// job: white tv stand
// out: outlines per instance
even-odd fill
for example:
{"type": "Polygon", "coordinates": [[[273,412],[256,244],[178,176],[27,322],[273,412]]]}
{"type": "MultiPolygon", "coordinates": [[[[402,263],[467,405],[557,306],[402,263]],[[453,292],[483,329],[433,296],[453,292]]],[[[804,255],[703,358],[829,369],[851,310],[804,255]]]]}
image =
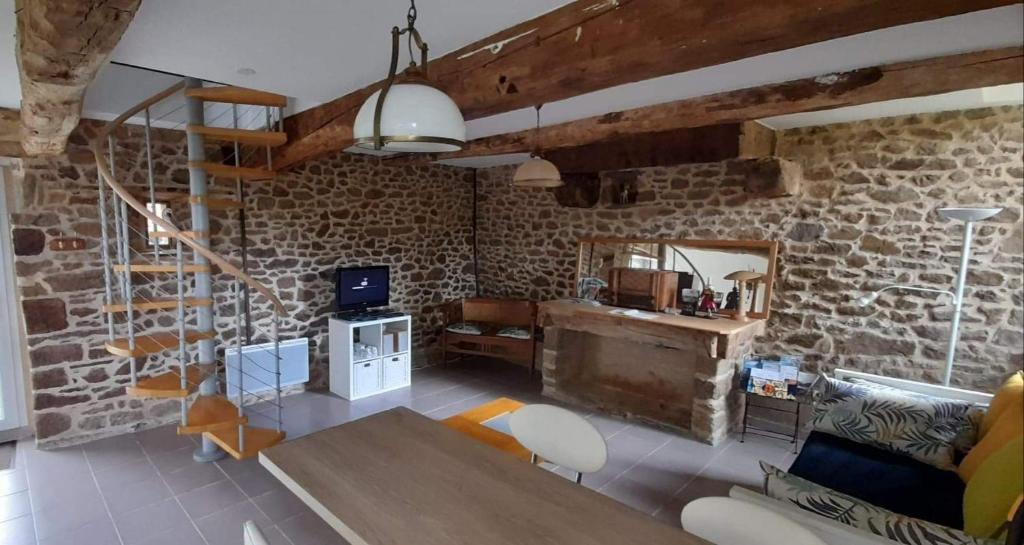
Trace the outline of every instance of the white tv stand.
{"type": "Polygon", "coordinates": [[[409,386],[411,382],[411,315],[361,321],[348,321],[333,317],[329,319],[329,355],[330,391],[344,399],[355,400],[409,386]],[[376,355],[356,353],[356,342],[377,348],[376,355]]]}

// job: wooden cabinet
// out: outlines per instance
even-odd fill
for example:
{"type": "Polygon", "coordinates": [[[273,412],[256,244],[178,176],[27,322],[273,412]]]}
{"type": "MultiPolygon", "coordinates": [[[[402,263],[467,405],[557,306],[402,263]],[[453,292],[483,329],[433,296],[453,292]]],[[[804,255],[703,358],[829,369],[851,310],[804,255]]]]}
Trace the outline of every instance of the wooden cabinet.
{"type": "Polygon", "coordinates": [[[657,311],[676,306],[678,279],[679,272],[670,271],[624,268],[611,268],[609,287],[613,305],[657,311]]]}

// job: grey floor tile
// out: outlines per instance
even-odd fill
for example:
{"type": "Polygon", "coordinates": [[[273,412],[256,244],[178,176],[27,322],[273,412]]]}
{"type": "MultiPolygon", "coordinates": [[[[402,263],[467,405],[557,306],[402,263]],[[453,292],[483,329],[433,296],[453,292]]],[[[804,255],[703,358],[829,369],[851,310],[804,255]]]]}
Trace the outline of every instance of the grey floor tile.
{"type": "Polygon", "coordinates": [[[113,524],[109,518],[102,518],[60,534],[38,540],[38,545],[66,545],[70,544],[79,545],[120,545],[120,540],[113,524]]]}
{"type": "Polygon", "coordinates": [[[36,523],[37,539],[42,540],[65,534],[102,519],[109,519],[109,515],[102,501],[92,500],[94,501],[66,501],[59,505],[42,510],[38,510],[33,513],[36,523]]]}
{"type": "Polygon", "coordinates": [[[610,416],[598,414],[590,414],[587,418],[598,430],[605,438],[606,440],[624,430],[629,425],[626,421],[610,416]]]}
{"type": "Polygon", "coordinates": [[[0,471],[0,496],[6,495],[28,490],[28,482],[26,470],[14,469],[14,470],[0,471]]]}
{"type": "Polygon", "coordinates": [[[195,444],[189,436],[181,435],[177,435],[177,425],[172,425],[168,426],[163,426],[135,433],[136,440],[148,455],[152,456],[176,450],[181,448],[190,447],[194,448],[195,444]]]}
{"type": "Polygon", "coordinates": [[[178,496],[179,501],[189,516],[194,520],[216,513],[247,500],[246,496],[235,483],[226,478],[218,482],[200,487],[178,496]]]}
{"type": "Polygon", "coordinates": [[[304,544],[297,543],[293,544],[283,533],[278,527],[274,526],[275,527],[263,528],[261,530],[264,537],[269,545],[302,545],[304,544]]]}
{"type": "Polygon", "coordinates": [[[105,469],[94,473],[96,482],[102,493],[106,494],[127,484],[144,481],[159,476],[156,467],[145,457],[118,466],[105,469]]]}
{"type": "Polygon", "coordinates": [[[0,522],[0,542],[4,545],[36,545],[36,538],[34,528],[34,521],[32,516],[27,515],[19,518],[9,520],[4,522],[0,522]]]}
{"type": "Polygon", "coordinates": [[[214,514],[194,521],[209,545],[237,545],[241,540],[243,524],[247,521],[252,520],[261,528],[268,528],[272,525],[269,521],[251,501],[245,501],[214,514]]]}
{"type": "MultiPolygon", "coordinates": [[[[207,545],[205,541],[192,522],[188,521],[179,525],[156,532],[136,545],[207,545]]],[[[239,533],[238,543],[241,544],[241,529],[239,533]]]]}
{"type": "Polygon", "coordinates": [[[646,514],[652,514],[662,505],[672,498],[672,493],[647,485],[620,476],[600,489],[601,493],[646,514]]]}
{"type": "Polygon", "coordinates": [[[58,509],[73,503],[101,503],[102,498],[91,473],[84,473],[81,478],[62,481],[41,481],[35,477],[30,477],[29,482],[33,511],[38,512],[53,509],[58,509]]]}
{"type": "Polygon", "coordinates": [[[102,492],[111,513],[116,514],[127,512],[156,503],[171,497],[172,493],[160,475],[155,474],[147,479],[126,483],[113,487],[103,487],[102,492]]]}
{"type": "Polygon", "coordinates": [[[0,522],[2,522],[31,514],[31,506],[28,489],[17,493],[0,496],[0,522]]]}
{"type": "Polygon", "coordinates": [[[125,545],[139,545],[159,534],[172,528],[179,528],[190,524],[190,520],[175,498],[171,497],[138,509],[114,515],[114,521],[125,545]]]}
{"type": "Polygon", "coordinates": [[[196,445],[192,445],[150,456],[150,460],[160,473],[164,474],[171,473],[195,463],[192,457],[193,453],[196,449],[196,445]]]}
{"type": "Polygon", "coordinates": [[[247,496],[251,498],[260,496],[276,489],[283,488],[282,484],[266,470],[258,465],[231,477],[247,496]]]}
{"type": "Polygon", "coordinates": [[[134,433],[104,439],[84,445],[83,449],[92,471],[97,472],[110,468],[115,468],[141,459],[145,459],[146,455],[141,446],[135,439],[134,433]]]}
{"type": "Polygon", "coordinates": [[[347,542],[339,537],[338,533],[311,511],[286,520],[278,524],[278,528],[296,545],[343,545],[347,542]]]}
{"type": "Polygon", "coordinates": [[[285,488],[279,488],[257,497],[252,500],[268,518],[275,524],[292,517],[309,511],[309,509],[301,500],[290,491],[285,488]]]}
{"type": "Polygon", "coordinates": [[[164,478],[171,490],[176,496],[203,486],[217,482],[224,479],[224,474],[217,465],[210,463],[193,462],[191,465],[185,466],[177,470],[163,474],[164,478]]]}

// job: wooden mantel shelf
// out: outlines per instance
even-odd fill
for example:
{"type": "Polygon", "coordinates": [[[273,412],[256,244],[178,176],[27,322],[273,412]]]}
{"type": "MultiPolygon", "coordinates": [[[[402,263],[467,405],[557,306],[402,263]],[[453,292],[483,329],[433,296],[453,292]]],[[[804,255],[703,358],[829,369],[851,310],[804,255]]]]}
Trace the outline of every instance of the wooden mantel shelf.
{"type": "Polygon", "coordinates": [[[724,358],[737,356],[733,352],[746,340],[765,331],[766,321],[758,319],[743,322],[727,318],[711,319],[641,311],[644,317],[612,313],[620,308],[606,305],[594,306],[569,300],[541,302],[538,307],[538,324],[545,327],[557,327],[672,348],[692,348],[694,343],[706,346],[710,357],[724,358]]]}

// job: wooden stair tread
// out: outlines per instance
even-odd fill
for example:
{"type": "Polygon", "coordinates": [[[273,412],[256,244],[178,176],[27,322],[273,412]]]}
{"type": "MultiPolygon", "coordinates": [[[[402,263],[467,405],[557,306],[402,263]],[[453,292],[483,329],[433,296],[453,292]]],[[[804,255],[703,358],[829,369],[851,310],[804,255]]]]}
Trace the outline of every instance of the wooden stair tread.
{"type": "Polygon", "coordinates": [[[529,461],[531,457],[531,452],[518,442],[514,437],[458,415],[440,421],[444,425],[458,431],[476,440],[513,455],[523,460],[529,461]]]}
{"type": "MultiPolygon", "coordinates": [[[[173,264],[131,263],[128,266],[131,272],[144,273],[177,273],[177,266],[173,264]]],[[[183,272],[188,273],[209,273],[211,269],[209,265],[187,264],[183,266],[183,272]]],[[[120,264],[115,264],[112,269],[116,272],[124,272],[126,267],[120,264]]]]}
{"type": "MultiPolygon", "coordinates": [[[[177,309],[177,299],[173,298],[156,298],[151,300],[139,299],[133,299],[132,304],[133,310],[145,311],[149,310],[177,309]]],[[[187,306],[195,307],[204,306],[212,306],[213,300],[209,298],[186,297],[184,301],[187,306]]],[[[113,304],[105,304],[102,308],[103,312],[127,312],[127,305],[124,303],[115,303],[113,304]]]]}
{"type": "Polygon", "coordinates": [[[238,209],[245,207],[244,203],[237,200],[211,197],[207,196],[193,196],[189,198],[190,204],[205,204],[210,210],[238,209]]]}
{"type": "Polygon", "coordinates": [[[283,132],[211,127],[190,124],[186,127],[188,133],[201,135],[209,139],[251,145],[276,147],[287,143],[287,135],[283,132]]]}
{"type": "Polygon", "coordinates": [[[138,380],[136,386],[126,386],[126,394],[138,397],[165,398],[184,398],[198,390],[198,386],[213,370],[215,366],[209,365],[191,364],[186,369],[187,388],[182,389],[180,382],[180,371],[176,369],[138,380]]]}
{"type": "Polygon", "coordinates": [[[199,168],[204,170],[208,174],[213,176],[233,178],[239,178],[252,181],[257,180],[266,180],[271,179],[276,175],[275,171],[259,168],[228,165],[212,162],[189,161],[188,166],[192,168],[199,168]]]}
{"type": "Polygon", "coordinates": [[[287,106],[287,96],[247,88],[232,86],[218,86],[186,89],[185,93],[186,97],[196,98],[204,101],[262,106],[281,107],[287,106]]]}
{"type": "MultiPolygon", "coordinates": [[[[179,338],[177,333],[171,332],[159,332],[161,333],[141,334],[135,336],[135,351],[130,351],[129,346],[129,340],[125,338],[118,338],[105,343],[106,350],[115,356],[128,357],[135,357],[158,353],[171,349],[176,350],[179,346],[179,338]]],[[[186,332],[185,341],[190,344],[200,340],[211,339],[215,336],[213,332],[200,332],[191,330],[186,332]]]]}
{"type": "Polygon", "coordinates": [[[239,427],[235,426],[230,428],[204,433],[204,436],[210,439],[234,458],[239,460],[253,457],[260,451],[277,444],[284,440],[285,432],[271,429],[248,426],[244,426],[245,440],[245,451],[240,451],[238,447],[239,427]]]}
{"type": "Polygon", "coordinates": [[[247,417],[238,415],[238,407],[224,396],[219,394],[213,395],[204,395],[197,398],[187,411],[187,419],[188,425],[179,425],[176,432],[180,435],[202,433],[238,426],[249,422],[247,417]]]}
{"type": "Polygon", "coordinates": [[[456,415],[471,421],[482,424],[499,416],[513,412],[524,406],[523,403],[513,399],[502,397],[495,400],[472,408],[456,415]]]}

